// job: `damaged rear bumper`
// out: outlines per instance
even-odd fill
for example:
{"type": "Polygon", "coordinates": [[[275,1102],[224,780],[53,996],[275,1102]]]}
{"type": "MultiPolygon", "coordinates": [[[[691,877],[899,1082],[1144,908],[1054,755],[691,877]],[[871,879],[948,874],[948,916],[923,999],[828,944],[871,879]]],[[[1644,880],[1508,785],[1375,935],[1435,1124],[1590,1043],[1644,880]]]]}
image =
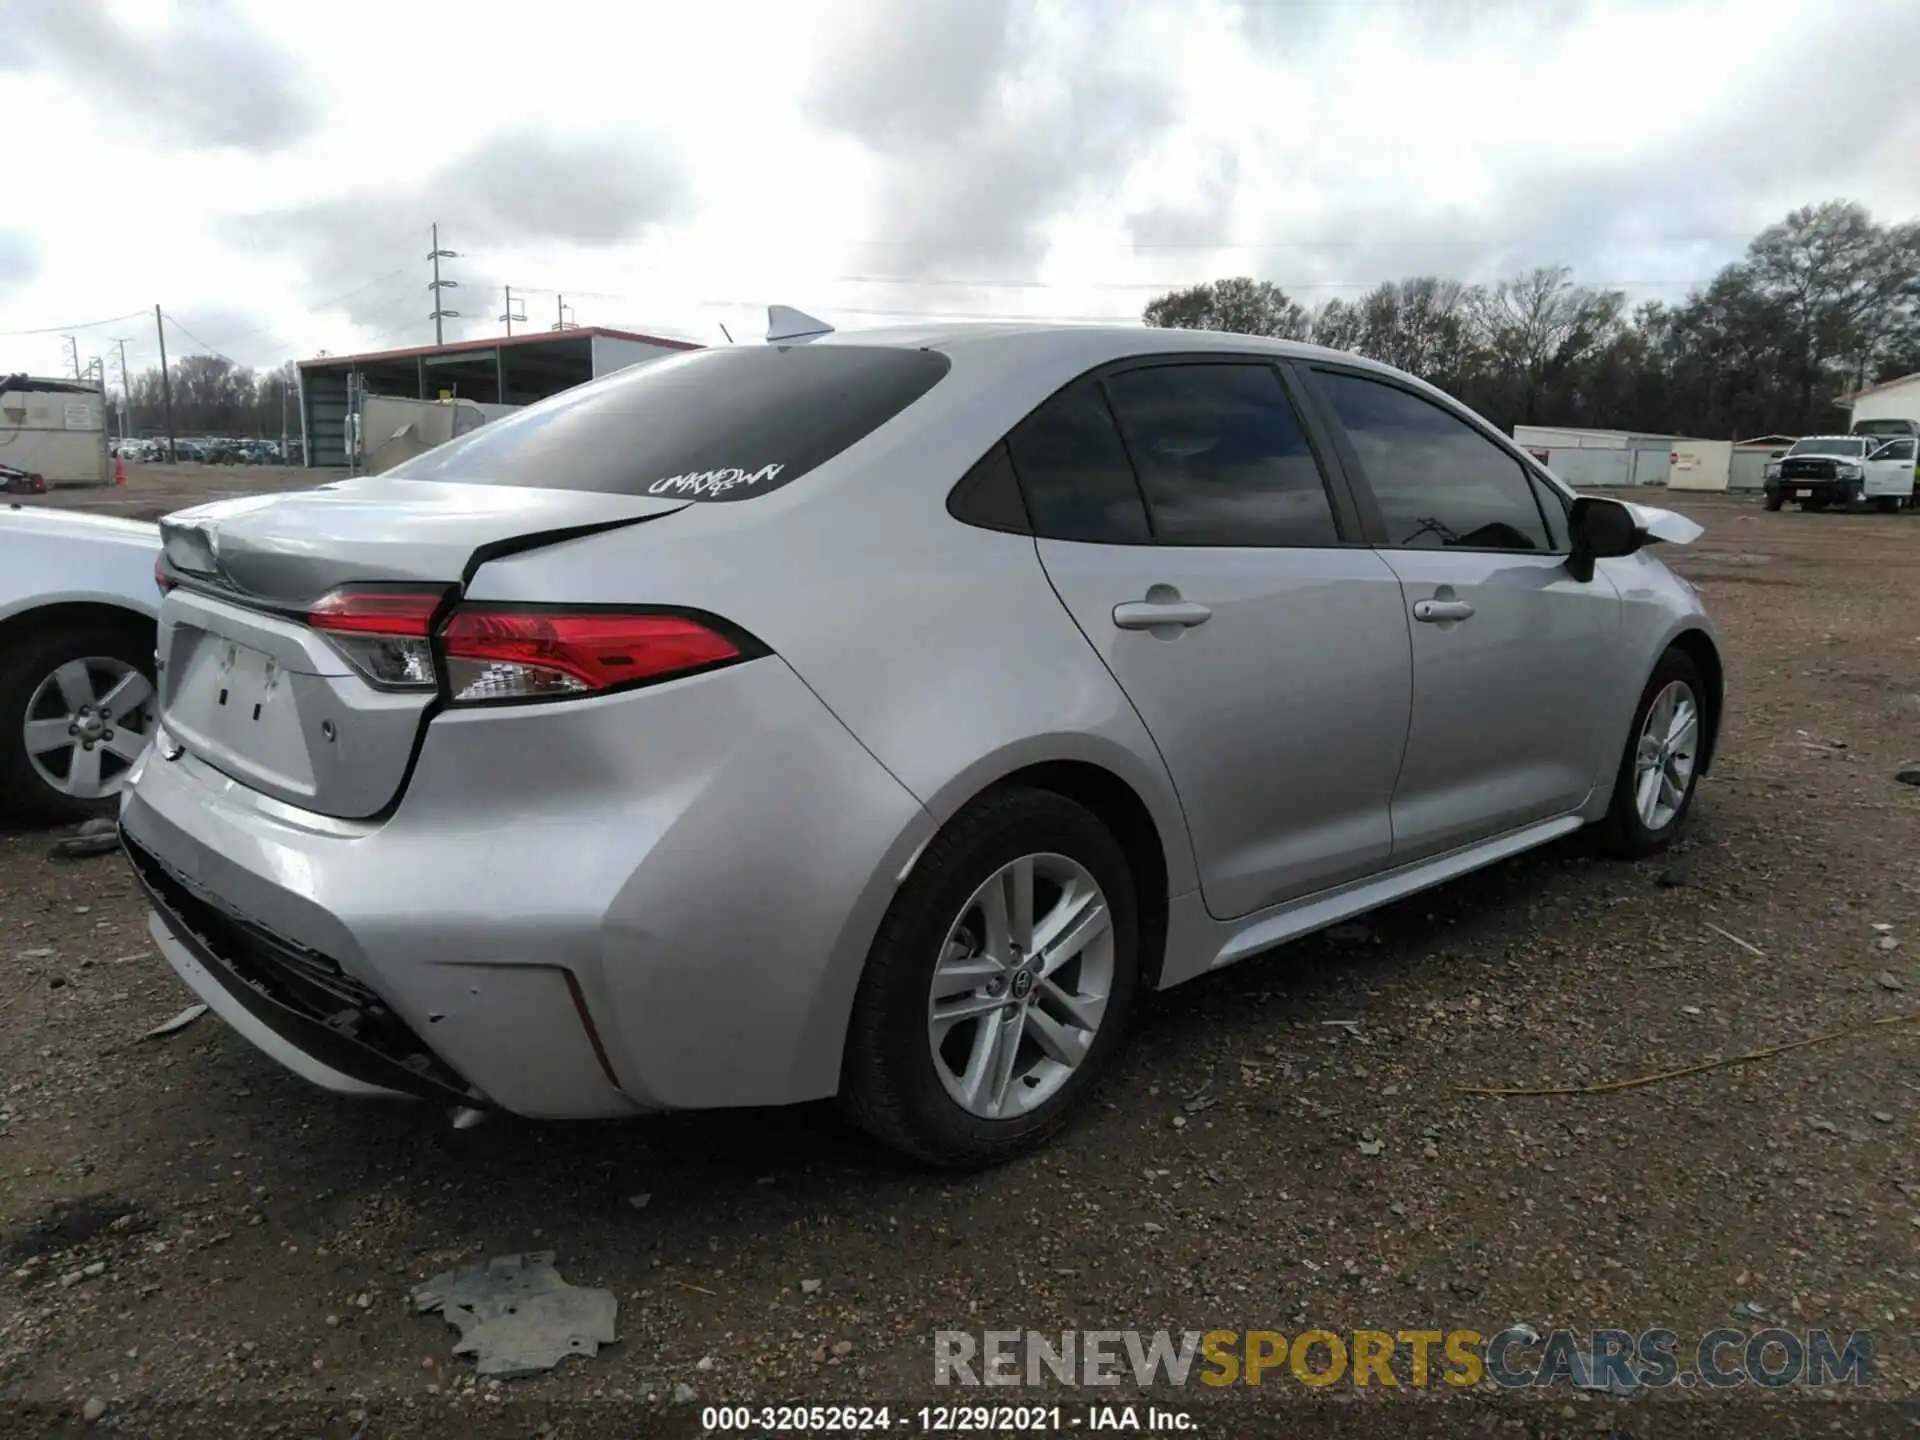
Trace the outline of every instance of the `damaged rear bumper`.
{"type": "Polygon", "coordinates": [[[371,994],[322,957],[301,954],[298,948],[193,894],[186,882],[122,831],[121,839],[134,873],[152,905],[148,928],[158,949],[182,980],[241,1036],[298,1075],[326,1089],[351,1096],[438,1099],[469,1106],[487,1102],[441,1062],[371,994]]]}

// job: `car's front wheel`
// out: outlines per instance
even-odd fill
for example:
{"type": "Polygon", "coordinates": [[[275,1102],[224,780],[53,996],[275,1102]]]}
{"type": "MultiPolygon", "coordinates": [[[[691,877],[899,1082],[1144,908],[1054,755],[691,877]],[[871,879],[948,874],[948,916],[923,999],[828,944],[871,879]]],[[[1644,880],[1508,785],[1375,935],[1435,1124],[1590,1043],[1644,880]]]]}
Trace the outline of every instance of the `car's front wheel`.
{"type": "Polygon", "coordinates": [[[1636,709],[1632,729],[1620,764],[1610,808],[1601,825],[1602,841],[1610,851],[1629,859],[1663,852],[1680,832],[1693,800],[1706,725],[1705,688],[1698,666],[1684,651],[1670,647],[1655,666],[1636,709]]]}
{"type": "Polygon", "coordinates": [[[52,620],[40,629],[30,616],[12,641],[0,646],[0,806],[13,818],[44,824],[72,823],[113,812],[129,769],[145,747],[153,726],[152,642],[131,618],[126,626],[100,621],[52,620]]]}
{"type": "Polygon", "coordinates": [[[1138,909],[1127,856],[1108,829],[1084,807],[1051,792],[1011,787],[982,797],[936,835],[893,901],[873,946],[850,1020],[841,1099],[851,1118],[879,1139],[923,1161],[956,1169],[994,1165],[1040,1145],[1056,1131],[1095,1083],[1121,1043],[1140,969],[1138,909]]]}
{"type": "Polygon", "coordinates": [[[1764,509],[1770,512],[1776,512],[1780,510],[1784,502],[1783,496],[1776,489],[1765,492],[1763,503],[1764,509]]]}

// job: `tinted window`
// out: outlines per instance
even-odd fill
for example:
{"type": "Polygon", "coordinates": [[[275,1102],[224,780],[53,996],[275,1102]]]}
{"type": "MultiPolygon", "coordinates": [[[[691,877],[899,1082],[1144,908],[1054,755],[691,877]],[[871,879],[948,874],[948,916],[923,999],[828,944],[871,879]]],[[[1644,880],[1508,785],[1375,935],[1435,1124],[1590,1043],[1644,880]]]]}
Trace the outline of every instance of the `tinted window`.
{"type": "Polygon", "coordinates": [[[1054,538],[1105,543],[1137,543],[1150,538],[1146,514],[1134,476],[1110,412],[1095,382],[1085,379],[1056,394],[1012,433],[1008,443],[1036,533],[1054,538]]]}
{"type": "Polygon", "coordinates": [[[1462,420],[1433,403],[1391,385],[1343,373],[1319,372],[1318,378],[1354,448],[1385,523],[1387,542],[1395,547],[1551,550],[1530,482],[1519,461],[1462,420]]]}
{"type": "Polygon", "coordinates": [[[948,510],[956,519],[981,528],[1024,534],[1031,533],[1031,523],[1004,442],[996,445],[962,477],[948,497],[948,510]]]}
{"type": "Polygon", "coordinates": [[[1280,381],[1266,365],[1210,365],[1157,366],[1109,376],[1106,385],[1132,449],[1157,540],[1172,543],[1247,546],[1317,546],[1337,543],[1338,537],[1328,496],[1316,460],[1280,381]]]}
{"type": "Polygon", "coordinates": [[[1570,548],[1569,524],[1571,503],[1565,494],[1536,475],[1530,477],[1539,506],[1546,519],[1551,548],[1559,552],[1570,548]]]}
{"type": "Polygon", "coordinates": [[[935,352],[889,347],[817,345],[720,347],[644,362],[519,411],[388,471],[395,478],[567,489],[714,501],[744,500],[788,484],[865,437],[927,392],[950,368],[946,357],[935,352]]]}
{"type": "Polygon", "coordinates": [[[1901,440],[1888,443],[1884,449],[1878,453],[1878,458],[1886,460],[1913,459],[1916,454],[1916,442],[1912,440],[1901,440]]]}

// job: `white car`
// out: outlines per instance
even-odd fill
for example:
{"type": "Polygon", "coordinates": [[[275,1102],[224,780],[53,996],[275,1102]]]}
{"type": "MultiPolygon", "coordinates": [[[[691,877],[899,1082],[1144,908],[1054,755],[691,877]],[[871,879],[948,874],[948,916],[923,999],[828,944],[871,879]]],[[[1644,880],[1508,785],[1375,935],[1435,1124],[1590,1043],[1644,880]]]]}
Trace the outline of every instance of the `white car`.
{"type": "Polygon", "coordinates": [[[155,626],[160,596],[153,573],[160,551],[158,527],[150,523],[14,503],[0,509],[0,811],[7,819],[49,824],[70,823],[113,812],[129,769],[142,752],[153,725],[155,626]]]}

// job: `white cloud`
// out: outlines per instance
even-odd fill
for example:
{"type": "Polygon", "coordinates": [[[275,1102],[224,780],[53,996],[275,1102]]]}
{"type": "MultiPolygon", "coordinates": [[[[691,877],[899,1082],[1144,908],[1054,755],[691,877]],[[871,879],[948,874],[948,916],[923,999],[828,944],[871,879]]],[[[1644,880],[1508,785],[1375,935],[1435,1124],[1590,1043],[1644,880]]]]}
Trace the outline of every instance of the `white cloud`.
{"type": "MultiPolygon", "coordinates": [[[[1901,0],[1859,0],[1843,27],[1811,0],[1695,0],[1663,5],[1572,0],[1130,0],[706,0],[701,5],[560,0],[509,9],[417,0],[66,0],[44,8],[0,62],[9,114],[59,115],[63,123],[10,153],[8,211],[0,241],[0,332],[134,315],[79,332],[83,359],[127,334],[132,365],[153,362],[152,304],[243,363],[429,339],[428,226],[442,222],[458,335],[494,333],[505,283],[542,324],[565,291],[575,319],[708,337],[758,334],[767,302],[787,302],[855,324],[902,318],[878,312],[1135,316],[1155,289],[1238,272],[1280,281],[1309,302],[1422,270],[1477,279],[1562,260],[1589,281],[1641,281],[1635,299],[1703,279],[1787,207],[1846,195],[1891,220],[1920,213],[1920,96],[1887,56],[1920,45],[1920,10],[1901,0]]],[[[0,369],[63,370],[65,342],[56,335],[0,335],[0,369]]]]}

